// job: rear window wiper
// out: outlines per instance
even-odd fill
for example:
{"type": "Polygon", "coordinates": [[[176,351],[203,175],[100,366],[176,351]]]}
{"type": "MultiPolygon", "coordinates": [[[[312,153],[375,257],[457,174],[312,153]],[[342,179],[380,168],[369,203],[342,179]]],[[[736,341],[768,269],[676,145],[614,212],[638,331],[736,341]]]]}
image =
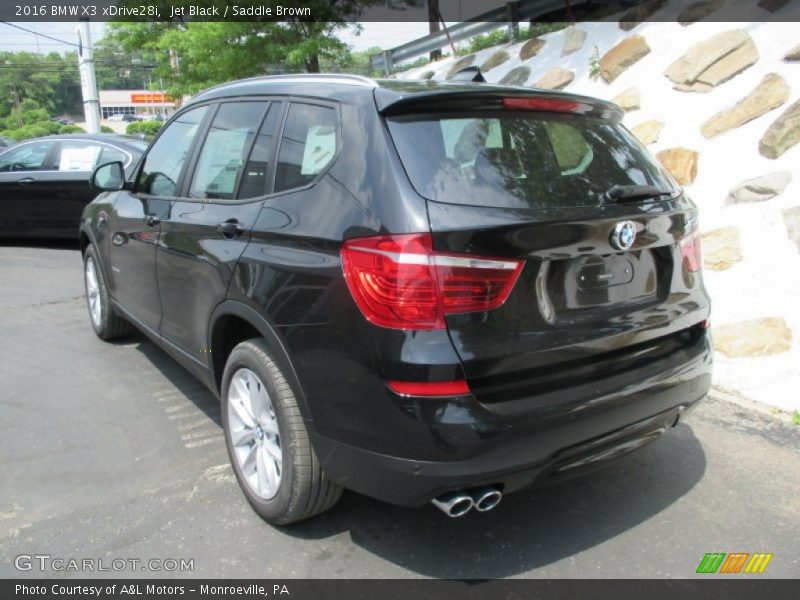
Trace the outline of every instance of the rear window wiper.
{"type": "Polygon", "coordinates": [[[672,191],[666,191],[651,185],[614,185],[605,192],[604,197],[609,200],[622,203],[626,202],[671,195],[672,191]]]}

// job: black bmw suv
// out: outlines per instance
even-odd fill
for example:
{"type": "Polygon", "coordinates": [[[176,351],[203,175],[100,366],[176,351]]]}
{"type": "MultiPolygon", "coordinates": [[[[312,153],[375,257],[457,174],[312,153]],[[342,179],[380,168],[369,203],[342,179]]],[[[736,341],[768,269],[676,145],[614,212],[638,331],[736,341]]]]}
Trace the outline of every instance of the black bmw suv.
{"type": "Polygon", "coordinates": [[[504,493],[581,472],[654,441],[708,393],[713,355],[708,333],[709,299],[702,283],[696,207],[623,126],[618,106],[592,98],[526,88],[470,83],[378,81],[352,76],[317,75],[255,78],[215,87],[198,95],[168,122],[127,179],[119,162],[98,167],[92,180],[101,193],[85,210],[80,229],[90,321],[101,339],[117,338],[137,326],[220,396],[227,449],[237,478],[253,509],[273,524],[291,523],[331,508],[345,488],[400,505],[419,506],[431,502],[451,516],[494,509],[504,493]]]}

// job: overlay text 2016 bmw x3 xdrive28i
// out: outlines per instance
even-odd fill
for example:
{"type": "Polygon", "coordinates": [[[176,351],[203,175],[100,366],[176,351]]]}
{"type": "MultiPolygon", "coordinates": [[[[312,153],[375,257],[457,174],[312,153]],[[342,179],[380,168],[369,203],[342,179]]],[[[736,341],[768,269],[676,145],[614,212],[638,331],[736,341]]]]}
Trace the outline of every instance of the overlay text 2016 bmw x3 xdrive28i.
{"type": "Polygon", "coordinates": [[[344,488],[410,507],[432,502],[452,516],[493,509],[503,495],[531,483],[576,474],[655,440],[708,392],[713,357],[708,334],[709,301],[701,279],[696,207],[621,124],[617,106],[588,97],[487,84],[382,81],[346,76],[277,76],[233,82],[200,93],[167,123],[127,181],[118,163],[101,166],[92,177],[102,193],[85,210],[80,230],[92,327],[103,340],[123,335],[133,323],[220,396],[226,444],[237,479],[253,508],[271,523],[290,523],[329,509],[344,488]]]}

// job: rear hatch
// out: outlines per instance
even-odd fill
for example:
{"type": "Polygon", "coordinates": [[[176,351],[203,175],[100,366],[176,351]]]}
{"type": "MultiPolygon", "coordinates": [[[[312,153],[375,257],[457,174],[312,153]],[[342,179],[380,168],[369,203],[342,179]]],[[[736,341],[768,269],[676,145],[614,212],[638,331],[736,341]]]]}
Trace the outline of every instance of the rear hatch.
{"type": "Polygon", "coordinates": [[[488,311],[447,314],[446,324],[472,390],[485,403],[536,395],[579,383],[600,394],[602,380],[622,370],[663,368],[666,359],[699,340],[709,303],[700,279],[696,210],[674,181],[619,122],[621,114],[613,105],[581,97],[493,90],[490,94],[445,95],[437,100],[432,96],[415,103],[413,97],[383,108],[388,128],[413,187],[427,199],[434,251],[520,261],[523,268],[503,305],[488,311]]]}

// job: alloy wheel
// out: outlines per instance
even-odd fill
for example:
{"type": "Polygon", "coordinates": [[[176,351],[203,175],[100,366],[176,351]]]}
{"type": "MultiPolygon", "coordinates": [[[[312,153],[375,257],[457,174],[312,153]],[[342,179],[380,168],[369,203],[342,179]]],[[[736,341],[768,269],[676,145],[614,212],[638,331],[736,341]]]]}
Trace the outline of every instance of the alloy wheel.
{"type": "Polygon", "coordinates": [[[228,389],[227,402],[228,431],[234,456],[243,477],[251,491],[261,498],[267,500],[275,497],[279,490],[282,473],[282,455],[280,434],[273,404],[265,385],[254,372],[246,368],[239,368],[233,375],[228,389]]]}
{"type": "Polygon", "coordinates": [[[100,286],[96,267],[93,258],[89,257],[86,261],[85,270],[85,275],[87,302],[91,319],[95,327],[99,328],[102,323],[103,306],[102,303],[102,296],[100,292],[100,286]]]}

